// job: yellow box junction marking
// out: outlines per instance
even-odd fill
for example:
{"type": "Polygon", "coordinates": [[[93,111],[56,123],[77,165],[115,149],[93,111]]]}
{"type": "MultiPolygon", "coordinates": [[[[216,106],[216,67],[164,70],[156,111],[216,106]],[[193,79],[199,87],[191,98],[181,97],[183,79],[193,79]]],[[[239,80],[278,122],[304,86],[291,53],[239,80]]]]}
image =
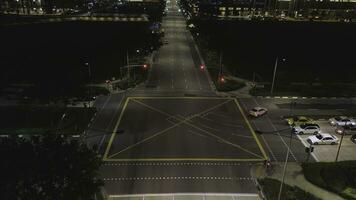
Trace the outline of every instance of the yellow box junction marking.
{"type": "Polygon", "coordinates": [[[104,161],[168,161],[251,161],[249,162],[258,161],[262,161],[268,158],[253,129],[248,120],[244,114],[242,109],[238,102],[235,98],[209,97],[127,97],[127,98],[123,107],[108,144],[103,158],[104,161]],[[232,101],[225,101],[206,110],[192,116],[188,118],[181,119],[148,105],[134,99],[191,99],[193,100],[210,99],[233,100],[238,108],[255,140],[260,150],[264,157],[262,157],[250,151],[245,149],[238,145],[225,140],[218,136],[206,130],[200,128],[190,123],[190,120],[202,114],[210,111],[214,109],[232,101]],[[213,137],[217,138],[225,143],[245,151],[260,158],[235,159],[215,158],[147,158],[125,159],[119,159],[111,158],[118,154],[142,143],[166,132],[182,124],[186,124],[192,127],[202,131],[208,134],[213,137]],[[109,156],[108,155],[112,144],[116,135],[117,130],[121,121],[127,106],[130,100],[132,100],[140,104],[166,116],[174,118],[179,121],[172,126],[158,132],[151,136],[140,141],[139,142],[129,146],[124,149],[109,156]]]}

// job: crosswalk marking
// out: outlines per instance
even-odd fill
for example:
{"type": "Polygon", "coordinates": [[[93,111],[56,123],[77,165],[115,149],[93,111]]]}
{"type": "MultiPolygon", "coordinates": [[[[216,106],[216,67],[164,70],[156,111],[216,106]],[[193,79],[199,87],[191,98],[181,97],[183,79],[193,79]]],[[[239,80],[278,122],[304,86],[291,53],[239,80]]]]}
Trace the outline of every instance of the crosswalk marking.
{"type": "Polygon", "coordinates": [[[103,178],[104,181],[137,181],[141,180],[145,181],[154,180],[207,180],[205,181],[212,180],[220,180],[239,181],[254,181],[255,179],[251,177],[226,177],[206,176],[174,176],[166,177],[160,176],[158,177],[128,177],[108,178],[103,178]]]}

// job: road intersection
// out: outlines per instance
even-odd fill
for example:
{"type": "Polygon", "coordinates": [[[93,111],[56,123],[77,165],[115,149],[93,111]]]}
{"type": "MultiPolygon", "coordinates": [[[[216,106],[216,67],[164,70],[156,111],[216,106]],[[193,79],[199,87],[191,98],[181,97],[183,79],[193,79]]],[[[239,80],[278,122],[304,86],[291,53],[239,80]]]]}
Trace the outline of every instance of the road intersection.
{"type": "MultiPolygon", "coordinates": [[[[101,177],[105,182],[104,191],[111,199],[142,199],[153,198],[152,194],[157,194],[154,199],[175,199],[189,194],[185,199],[199,199],[212,198],[213,194],[227,194],[214,199],[256,199],[258,191],[255,185],[256,181],[251,175],[251,166],[262,163],[269,158],[274,163],[280,163],[284,161],[288,147],[290,132],[280,131],[289,128],[281,117],[291,115],[302,115],[306,114],[327,115],[342,114],[342,110],[310,110],[309,106],[292,108],[290,104],[295,101],[299,104],[310,100],[251,98],[237,98],[233,96],[224,97],[216,95],[206,71],[200,70],[199,65],[205,63],[201,59],[190,33],[186,28],[185,19],[179,12],[175,1],[171,1],[168,5],[169,11],[163,21],[163,27],[165,31],[165,38],[168,42],[157,53],[157,57],[152,66],[148,80],[144,83],[131,90],[98,99],[96,105],[100,110],[92,126],[96,129],[103,129],[110,133],[99,137],[91,137],[88,143],[99,146],[99,151],[103,156],[104,164],[100,172],[101,177]],[[250,117],[245,114],[251,107],[261,106],[269,108],[269,114],[256,119],[250,117]],[[276,131],[275,134],[256,135],[255,130],[276,131]],[[200,194],[200,196],[190,196],[193,194],[200,194]]],[[[298,138],[294,137],[292,142],[290,162],[302,162],[306,160],[305,147],[298,138]]],[[[88,135],[95,134],[95,131],[89,131],[88,135]]]]}

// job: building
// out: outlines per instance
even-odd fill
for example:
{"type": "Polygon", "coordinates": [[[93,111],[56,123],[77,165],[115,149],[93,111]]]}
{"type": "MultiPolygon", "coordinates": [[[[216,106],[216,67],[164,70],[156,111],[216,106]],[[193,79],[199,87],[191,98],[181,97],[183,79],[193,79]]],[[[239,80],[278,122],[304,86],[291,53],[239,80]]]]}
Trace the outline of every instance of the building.
{"type": "Polygon", "coordinates": [[[234,19],[250,19],[254,16],[278,16],[282,18],[288,16],[296,18],[308,18],[312,17],[317,18],[355,18],[356,4],[356,0],[337,1],[331,0],[183,0],[182,4],[186,9],[190,17],[207,18],[234,19]]]}

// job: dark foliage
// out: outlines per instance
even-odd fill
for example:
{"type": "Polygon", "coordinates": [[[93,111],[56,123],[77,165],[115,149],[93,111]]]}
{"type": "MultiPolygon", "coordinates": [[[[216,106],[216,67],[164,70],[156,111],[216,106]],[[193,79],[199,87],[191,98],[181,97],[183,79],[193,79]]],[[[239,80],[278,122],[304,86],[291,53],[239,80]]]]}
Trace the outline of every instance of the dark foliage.
{"type": "Polygon", "coordinates": [[[101,159],[94,150],[90,149],[84,144],[77,141],[69,141],[65,138],[60,136],[49,136],[40,137],[34,137],[30,140],[26,140],[18,137],[0,138],[0,149],[2,160],[0,167],[0,192],[2,195],[1,199],[8,200],[20,199],[25,200],[39,199],[44,200],[66,199],[70,200],[87,199],[92,199],[94,193],[98,192],[100,187],[104,183],[96,178],[98,170],[101,164],[101,159]]]}

